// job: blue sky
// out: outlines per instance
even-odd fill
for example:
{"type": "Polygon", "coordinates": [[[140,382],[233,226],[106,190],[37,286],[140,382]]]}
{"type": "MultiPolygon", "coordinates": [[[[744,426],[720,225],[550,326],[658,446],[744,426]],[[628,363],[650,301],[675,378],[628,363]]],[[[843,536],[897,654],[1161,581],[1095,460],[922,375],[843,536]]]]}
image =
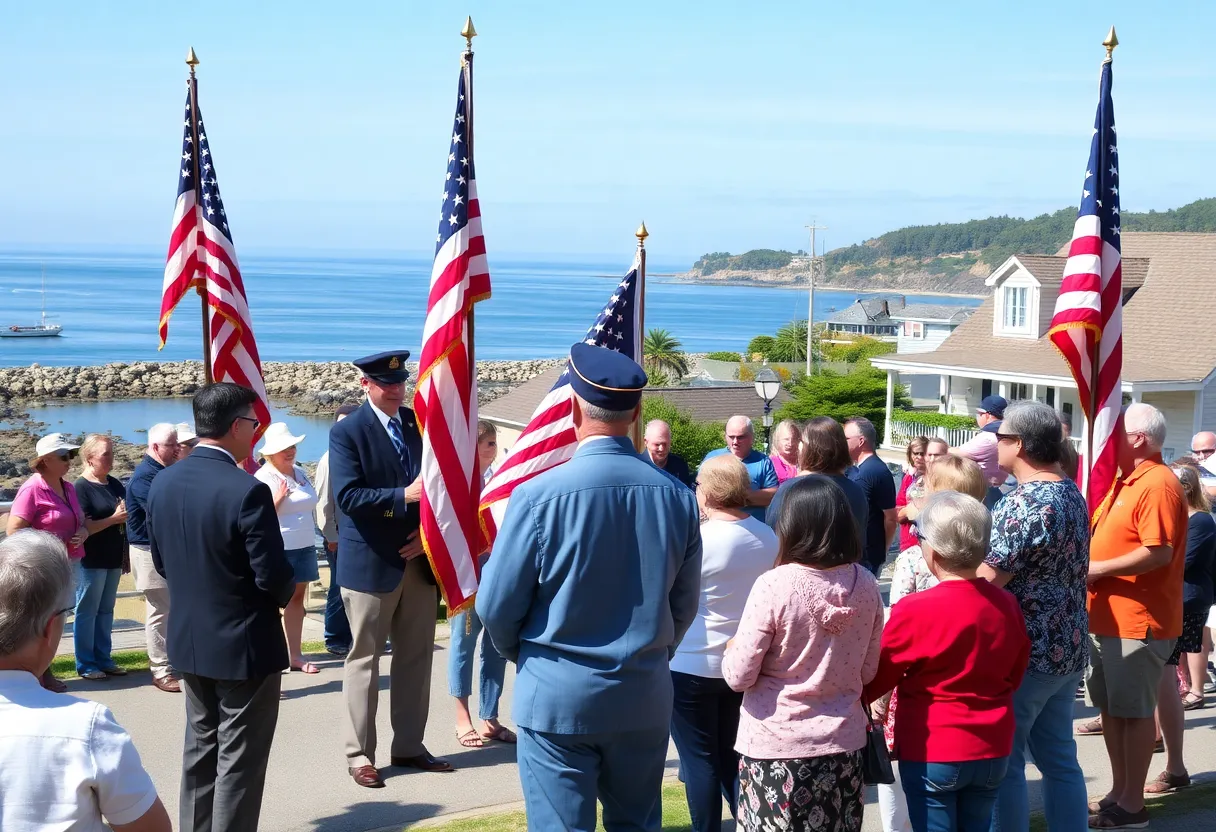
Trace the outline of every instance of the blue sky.
{"type": "Polygon", "coordinates": [[[896,227],[1001,214],[1032,215],[1076,203],[1088,149],[1104,35],[1111,22],[1120,30],[1114,81],[1125,209],[1164,209],[1216,194],[1212,141],[1216,133],[1216,63],[1209,39],[1216,28],[1216,4],[1119,2],[922,3],[688,2],[353,2],[69,2],[6,4],[0,28],[0,246],[164,247],[167,243],[179,149],[187,45],[199,53],[200,99],[238,251],[423,251],[433,241],[453,110],[461,25],[467,12],[475,22],[478,181],[490,254],[629,254],[634,227],[645,217],[656,260],[690,259],[705,251],[807,246],[803,225],[817,216],[829,247],[855,242],[896,227]]]}

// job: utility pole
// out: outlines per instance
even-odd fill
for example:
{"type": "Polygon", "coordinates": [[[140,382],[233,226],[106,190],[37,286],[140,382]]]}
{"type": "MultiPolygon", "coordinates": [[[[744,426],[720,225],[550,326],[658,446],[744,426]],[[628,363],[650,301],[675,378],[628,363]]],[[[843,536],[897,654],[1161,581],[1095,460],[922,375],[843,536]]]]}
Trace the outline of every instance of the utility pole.
{"type": "Polygon", "coordinates": [[[817,225],[817,220],[813,220],[811,224],[806,226],[810,233],[810,267],[808,302],[808,329],[807,340],[806,373],[809,377],[812,373],[813,363],[814,293],[815,289],[816,255],[816,230],[827,230],[827,227],[817,225]]]}

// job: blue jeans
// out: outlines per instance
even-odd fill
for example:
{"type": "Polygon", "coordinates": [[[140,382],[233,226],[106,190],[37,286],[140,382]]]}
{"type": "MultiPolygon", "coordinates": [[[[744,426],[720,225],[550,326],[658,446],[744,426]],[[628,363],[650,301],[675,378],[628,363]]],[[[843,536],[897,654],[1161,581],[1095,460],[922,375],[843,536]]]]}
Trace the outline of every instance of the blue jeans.
{"type": "MultiPolygon", "coordinates": [[[[475,610],[470,609],[452,617],[449,621],[451,635],[449,649],[448,674],[450,695],[459,698],[471,697],[472,689],[473,658],[483,626],[475,610]]],[[[484,720],[497,719],[500,699],[504,684],[506,661],[495,648],[487,634],[481,640],[479,676],[480,686],[479,717],[484,720]]]]}
{"type": "Polygon", "coordinates": [[[84,568],[79,560],[74,565],[76,584],[76,600],[73,629],[74,649],[78,674],[93,671],[104,671],[116,667],[111,655],[114,610],[121,569],[94,569],[84,568]]]}
{"type": "Polygon", "coordinates": [[[1006,774],[1008,757],[953,763],[898,762],[900,777],[907,800],[909,816],[914,832],[988,832],[999,787],[1006,774]]]}
{"type": "Polygon", "coordinates": [[[352,644],[352,634],[336,579],[337,551],[330,552],[327,544],[325,553],[330,575],[330,582],[327,595],[324,620],[324,641],[326,648],[342,652],[349,651],[352,644]]]}
{"type": "Polygon", "coordinates": [[[733,692],[723,679],[698,676],[672,671],[674,695],[671,734],[679,754],[681,778],[685,782],[687,800],[694,832],[719,832],[722,828],[722,800],[727,801],[734,817],[738,796],[739,757],[734,748],[744,694],[733,692]]]}
{"type": "Polygon", "coordinates": [[[1029,828],[1028,792],[1025,774],[1027,748],[1043,778],[1044,813],[1050,832],[1087,828],[1087,793],[1085,779],[1078,762],[1073,727],[1075,697],[1082,673],[1055,676],[1028,670],[1013,700],[1016,722],[1014,741],[1006,775],[1000,786],[991,826],[992,832],[1026,832],[1029,828]]]}

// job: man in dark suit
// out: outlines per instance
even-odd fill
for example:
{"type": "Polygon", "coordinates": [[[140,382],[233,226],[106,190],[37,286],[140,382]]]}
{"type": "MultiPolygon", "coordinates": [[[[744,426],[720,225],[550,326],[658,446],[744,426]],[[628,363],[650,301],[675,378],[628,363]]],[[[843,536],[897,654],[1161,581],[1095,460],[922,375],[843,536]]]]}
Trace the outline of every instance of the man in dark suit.
{"type": "Polygon", "coordinates": [[[681,455],[671,452],[671,427],[664,421],[656,419],[646,424],[644,435],[644,442],[646,449],[642,454],[642,458],[650,462],[656,467],[665,471],[690,488],[695,489],[695,480],[686,461],[681,455]]]}
{"type": "Polygon", "coordinates": [[[343,689],[347,715],[342,731],[349,773],[358,785],[377,789],[384,785],[375,765],[379,664],[387,637],[392,640],[390,699],[392,732],[390,764],[435,772],[453,771],[449,762],[432,757],[423,744],[428,711],[437,601],[435,580],[423,551],[419,532],[420,516],[422,443],[413,412],[404,406],[407,350],[370,355],[353,363],[363,374],[361,382],[368,399],[353,413],[332,427],[329,439],[330,476],[337,509],[339,547],[338,580],[353,639],[346,658],[343,689]]]}
{"type": "Polygon", "coordinates": [[[166,648],[186,696],[187,715],[178,828],[184,832],[257,830],[268,758],[278,717],[281,674],[289,665],[280,612],[292,596],[295,586],[294,571],[286,559],[271,489],[237,466],[249,454],[258,422],[252,413],[256,395],[247,388],[225,382],[205,386],[192,400],[199,443],[191,455],[157,475],[148,494],[147,511],[150,548],[155,568],[167,581],[172,610],[166,648]]]}

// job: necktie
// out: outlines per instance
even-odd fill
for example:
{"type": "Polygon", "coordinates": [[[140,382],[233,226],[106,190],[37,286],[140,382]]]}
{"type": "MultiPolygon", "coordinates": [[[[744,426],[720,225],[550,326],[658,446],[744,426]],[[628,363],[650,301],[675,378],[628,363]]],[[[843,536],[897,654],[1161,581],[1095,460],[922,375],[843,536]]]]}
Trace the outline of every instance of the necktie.
{"type": "Polygon", "coordinates": [[[401,424],[397,417],[392,417],[388,423],[388,431],[390,439],[397,453],[398,458],[404,471],[409,473],[409,455],[405,442],[401,424]]]}

